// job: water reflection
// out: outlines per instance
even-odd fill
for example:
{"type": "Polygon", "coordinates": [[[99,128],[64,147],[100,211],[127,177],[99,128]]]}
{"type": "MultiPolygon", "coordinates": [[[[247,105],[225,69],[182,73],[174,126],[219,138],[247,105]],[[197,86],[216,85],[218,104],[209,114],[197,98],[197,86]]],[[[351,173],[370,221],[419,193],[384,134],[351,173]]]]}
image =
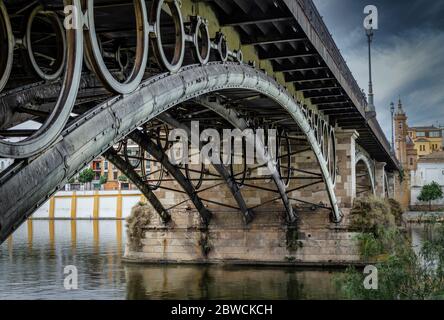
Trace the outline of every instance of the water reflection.
{"type": "MultiPolygon", "coordinates": [[[[289,268],[199,266],[186,265],[182,266],[146,265],[124,264],[121,259],[125,242],[124,221],[51,221],[33,220],[26,223],[0,247],[0,299],[325,299],[340,298],[332,280],[338,271],[300,270],[289,268]],[[77,266],[79,274],[79,290],[69,292],[63,288],[64,268],[67,264],[77,266]]],[[[414,245],[420,244],[424,235],[422,226],[417,226],[410,229],[414,245]]]]}
{"type": "Polygon", "coordinates": [[[332,283],[334,272],[322,271],[298,271],[288,268],[268,268],[205,266],[146,266],[142,267],[127,265],[125,269],[127,284],[127,299],[145,299],[149,298],[162,299],[331,299],[338,298],[338,293],[332,283]]]}

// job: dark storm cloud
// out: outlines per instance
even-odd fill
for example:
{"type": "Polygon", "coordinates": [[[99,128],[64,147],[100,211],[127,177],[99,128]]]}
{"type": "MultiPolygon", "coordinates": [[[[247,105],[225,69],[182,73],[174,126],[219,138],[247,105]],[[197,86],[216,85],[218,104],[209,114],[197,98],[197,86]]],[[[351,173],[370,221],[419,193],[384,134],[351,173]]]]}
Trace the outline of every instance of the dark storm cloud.
{"type": "Polygon", "coordinates": [[[314,0],[336,42],[360,86],[367,91],[368,79],[366,48],[366,39],[363,27],[363,8],[369,4],[376,5],[379,12],[379,28],[376,32],[373,47],[375,99],[379,119],[387,134],[389,134],[390,118],[388,107],[391,101],[396,102],[397,98],[401,96],[408,115],[410,125],[428,125],[440,123],[444,126],[444,1],[418,0],[384,0],[367,1],[357,0],[314,0]]]}

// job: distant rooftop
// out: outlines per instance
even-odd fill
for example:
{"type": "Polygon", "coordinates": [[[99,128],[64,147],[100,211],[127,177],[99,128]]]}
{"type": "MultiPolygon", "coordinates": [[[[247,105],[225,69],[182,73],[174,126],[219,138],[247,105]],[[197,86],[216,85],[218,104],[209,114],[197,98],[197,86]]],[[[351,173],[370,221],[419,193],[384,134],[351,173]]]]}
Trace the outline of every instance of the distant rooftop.
{"type": "Polygon", "coordinates": [[[419,126],[417,127],[409,127],[410,130],[418,131],[419,130],[443,130],[439,128],[434,126],[419,126]]]}
{"type": "Polygon", "coordinates": [[[431,163],[435,162],[440,163],[444,163],[444,151],[438,151],[440,152],[435,152],[425,156],[419,157],[421,158],[417,161],[420,163],[431,163]]]}

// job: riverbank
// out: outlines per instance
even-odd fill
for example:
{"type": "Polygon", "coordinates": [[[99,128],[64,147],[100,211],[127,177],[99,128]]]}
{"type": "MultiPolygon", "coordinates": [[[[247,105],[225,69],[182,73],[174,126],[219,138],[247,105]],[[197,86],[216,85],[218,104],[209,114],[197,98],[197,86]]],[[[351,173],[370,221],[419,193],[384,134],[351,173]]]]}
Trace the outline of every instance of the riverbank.
{"type": "Polygon", "coordinates": [[[444,222],[444,212],[416,212],[410,211],[412,212],[407,212],[403,214],[403,221],[407,223],[423,223],[440,222],[444,222]]]}

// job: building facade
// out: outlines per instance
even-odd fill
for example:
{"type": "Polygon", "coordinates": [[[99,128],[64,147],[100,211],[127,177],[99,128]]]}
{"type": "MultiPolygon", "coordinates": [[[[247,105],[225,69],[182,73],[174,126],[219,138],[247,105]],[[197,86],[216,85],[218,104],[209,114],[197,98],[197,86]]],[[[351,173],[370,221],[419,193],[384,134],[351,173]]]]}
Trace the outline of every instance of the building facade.
{"type": "MultiPolygon", "coordinates": [[[[78,180],[78,176],[71,180],[69,184],[65,186],[65,191],[71,191],[100,190],[110,191],[123,190],[137,190],[137,188],[126,176],[104,157],[98,157],[90,163],[90,165],[84,169],[90,168],[94,173],[94,177],[91,183],[86,185],[79,182],[78,180]]],[[[135,168],[134,170],[140,173],[141,168],[140,163],[140,150],[138,146],[129,140],[126,147],[126,151],[127,155],[131,160],[135,168]]],[[[151,164],[149,160],[145,159],[145,164],[146,176],[149,177],[150,167],[151,164]]],[[[122,146],[116,147],[123,153],[122,146]]],[[[148,158],[146,155],[144,158],[148,158]]]]}
{"type": "Polygon", "coordinates": [[[429,155],[432,153],[442,151],[443,149],[443,138],[442,129],[434,126],[428,127],[409,127],[408,132],[409,136],[413,141],[419,157],[429,155]]]}
{"type": "MultiPolygon", "coordinates": [[[[411,207],[414,209],[420,210],[427,205],[417,200],[417,199],[421,191],[422,187],[433,182],[439,183],[444,192],[444,151],[438,151],[422,157],[418,160],[417,170],[411,172],[411,179],[412,183],[411,192],[411,207]]],[[[444,199],[431,202],[435,209],[440,209],[444,208],[444,199]]]]}
{"type": "Polygon", "coordinates": [[[411,183],[410,179],[412,171],[416,170],[418,156],[413,139],[408,135],[409,129],[407,122],[408,118],[403,108],[401,100],[399,100],[398,107],[394,116],[394,130],[395,152],[397,158],[400,162],[403,169],[403,173],[398,187],[397,199],[404,208],[408,208],[411,201],[411,195],[410,191],[411,187],[411,183]]]}
{"type": "MultiPolygon", "coordinates": [[[[403,178],[399,188],[399,200],[404,207],[409,207],[413,209],[421,209],[424,205],[417,200],[423,186],[434,181],[440,184],[444,189],[444,163],[443,138],[442,129],[433,126],[419,127],[408,127],[408,118],[403,108],[401,100],[399,100],[398,107],[394,116],[394,130],[395,152],[397,159],[401,162],[403,170],[403,178]]],[[[438,206],[444,205],[444,201],[437,202],[433,205],[438,206]]]]}

